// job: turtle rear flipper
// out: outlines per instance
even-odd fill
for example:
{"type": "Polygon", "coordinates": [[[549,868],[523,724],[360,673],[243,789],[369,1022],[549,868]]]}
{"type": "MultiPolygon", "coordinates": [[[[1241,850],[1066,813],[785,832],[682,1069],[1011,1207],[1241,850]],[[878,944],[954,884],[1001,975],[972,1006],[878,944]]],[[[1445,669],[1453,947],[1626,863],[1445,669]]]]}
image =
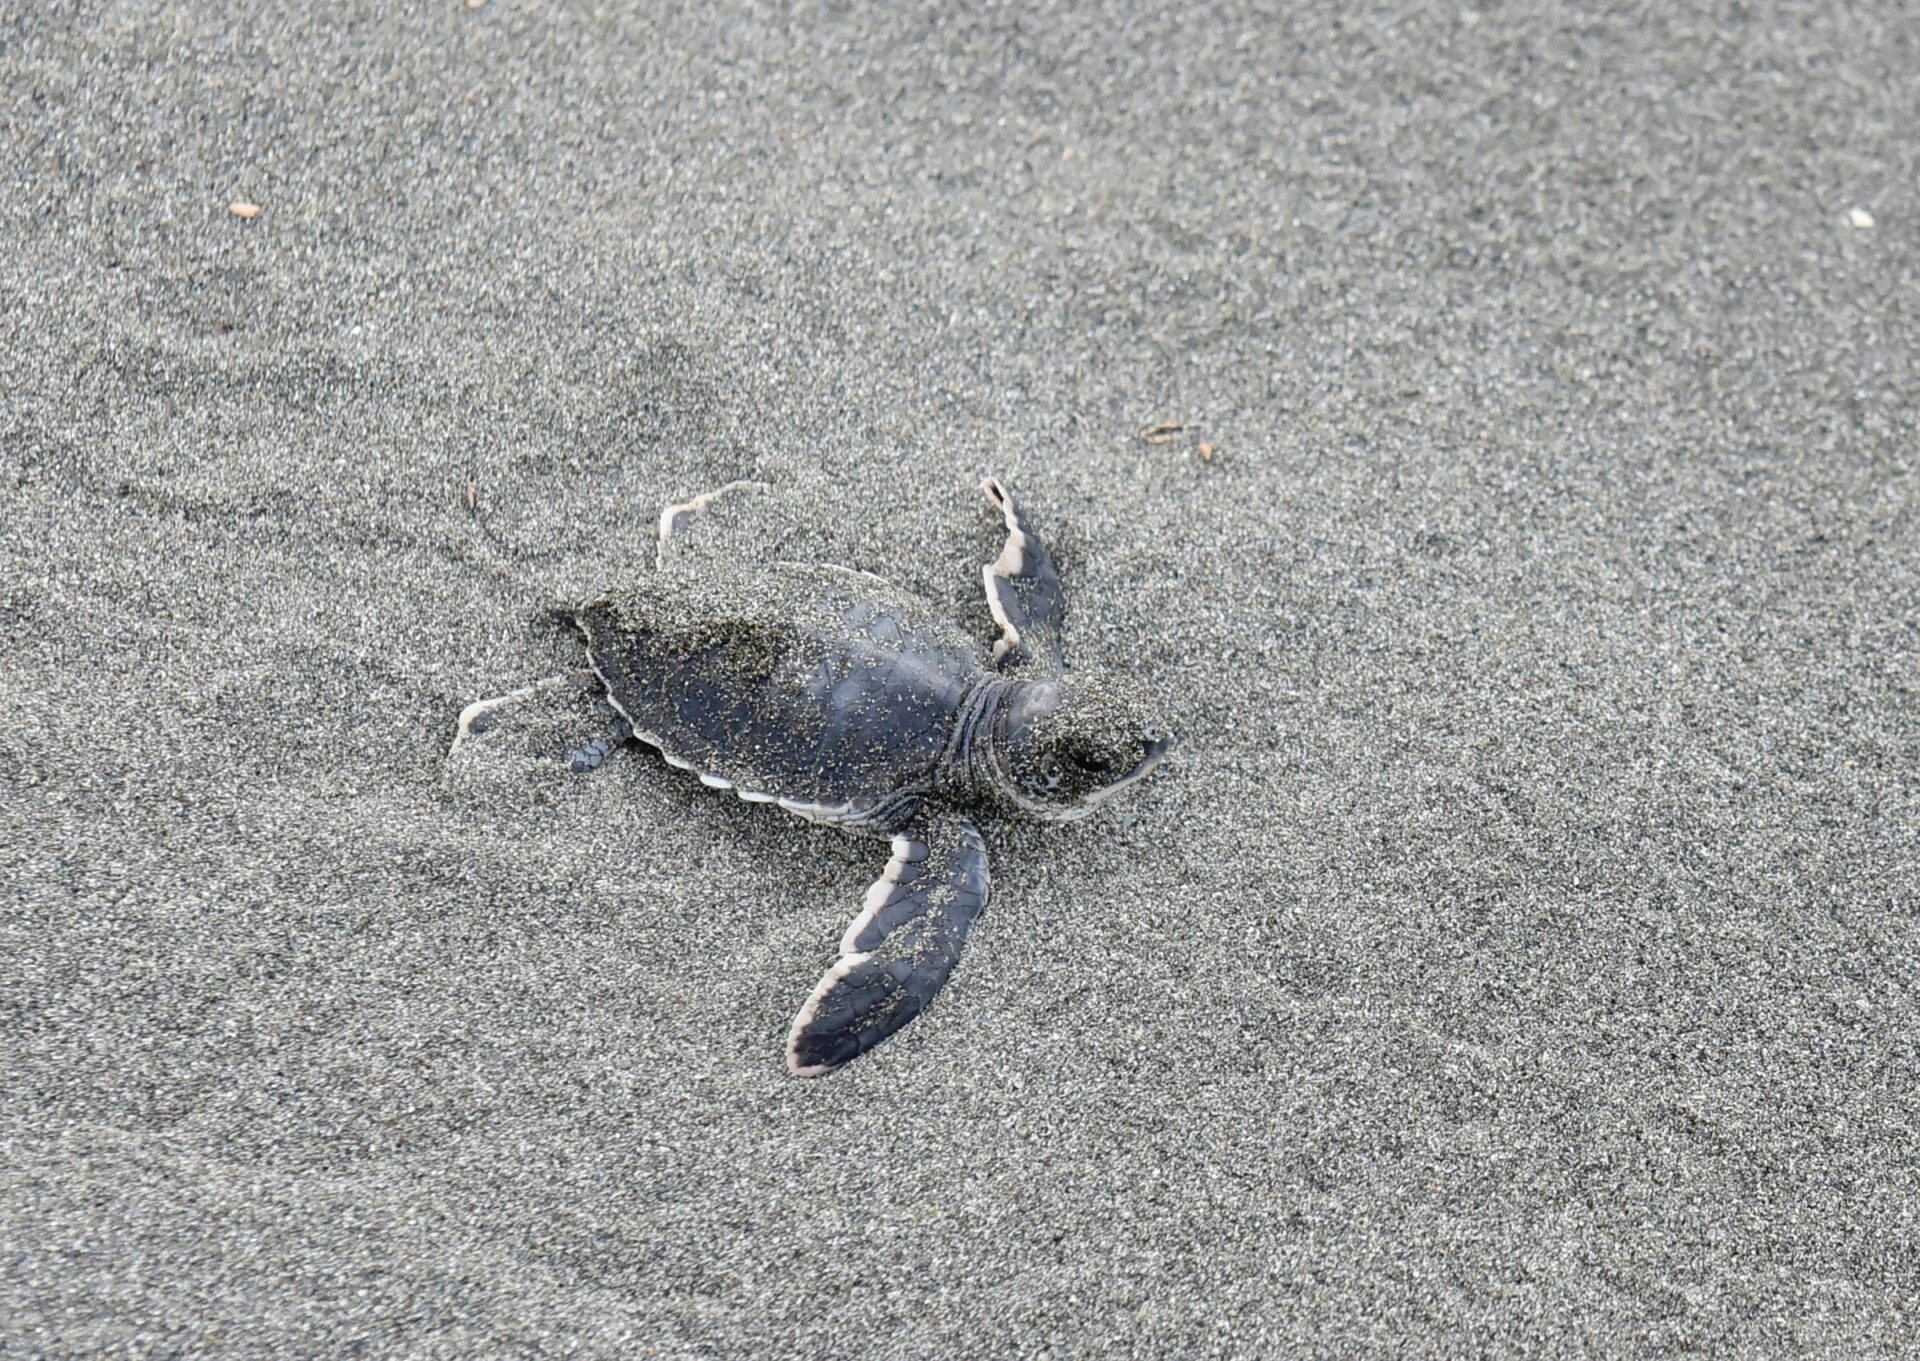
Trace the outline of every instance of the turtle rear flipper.
{"type": "Polygon", "coordinates": [[[989,879],[985,847],[974,825],[956,816],[920,819],[892,841],[892,856],[883,875],[868,892],[862,911],[843,936],[841,958],[827,971],[793,1021],[787,1051],[789,1068],[799,1076],[821,1076],[876,1046],[922,1013],[955,967],[968,933],[987,900],[989,879]]]}
{"type": "Polygon", "coordinates": [[[751,561],[770,541],[769,484],[752,481],[735,481],[686,502],[665,507],[660,514],[656,565],[660,570],[713,555],[751,561]]]}
{"type": "Polygon", "coordinates": [[[546,678],[495,697],[474,702],[461,710],[446,761],[445,776],[452,787],[495,787],[534,797],[539,784],[547,784],[568,766],[577,772],[597,766],[625,737],[594,673],[586,670],[546,678]],[[593,738],[582,747],[582,734],[593,738]]]}
{"type": "Polygon", "coordinates": [[[1058,572],[1045,546],[999,480],[989,477],[981,485],[990,502],[1002,513],[1008,536],[999,557],[982,567],[987,602],[1002,635],[993,644],[993,660],[1006,667],[1033,661],[1054,672],[1063,666],[1061,632],[1065,611],[1064,594],[1058,572]]]}

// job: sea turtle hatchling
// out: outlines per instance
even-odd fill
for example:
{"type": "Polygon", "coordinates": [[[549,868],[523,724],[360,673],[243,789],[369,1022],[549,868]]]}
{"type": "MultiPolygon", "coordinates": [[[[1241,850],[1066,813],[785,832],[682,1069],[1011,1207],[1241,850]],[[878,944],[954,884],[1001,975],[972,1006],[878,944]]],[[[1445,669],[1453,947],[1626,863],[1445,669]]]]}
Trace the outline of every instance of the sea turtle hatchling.
{"type": "MultiPolygon", "coordinates": [[[[988,478],[982,488],[1005,522],[1005,547],[983,570],[987,602],[1000,631],[989,652],[923,600],[873,575],[833,566],[762,560],[770,537],[753,512],[762,484],[736,483],[662,512],[656,574],[637,588],[608,594],[570,612],[618,722],[615,732],[571,754],[575,770],[598,765],[616,741],[637,737],[708,785],[824,823],[891,838],[891,857],[841,941],[839,954],[792,1021],[786,1060],[796,1075],[821,1076],[879,1044],[921,1014],[949,976],[988,894],[987,854],[975,822],[998,816],[1067,821],[1084,815],[1155,768],[1169,744],[1124,679],[1065,672],[1060,641],[1065,598],[1054,562],[1002,483],[988,478]]],[[[462,737],[499,701],[481,701],[460,715],[462,737]]]]}

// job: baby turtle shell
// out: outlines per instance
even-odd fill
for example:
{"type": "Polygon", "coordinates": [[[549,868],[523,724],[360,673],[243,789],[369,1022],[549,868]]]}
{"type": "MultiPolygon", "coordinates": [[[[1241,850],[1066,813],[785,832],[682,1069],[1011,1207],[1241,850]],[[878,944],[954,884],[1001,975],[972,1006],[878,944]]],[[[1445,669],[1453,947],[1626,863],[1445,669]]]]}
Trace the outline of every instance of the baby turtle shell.
{"type": "MultiPolygon", "coordinates": [[[[662,511],[655,573],[637,586],[589,601],[571,613],[621,728],[572,754],[576,766],[598,765],[610,743],[630,734],[708,785],[818,821],[890,839],[891,856],[842,940],[840,953],[794,1018],[786,1054],[793,1073],[819,1076],[876,1046],[925,1010],[954,967],[989,890],[987,853],[977,824],[997,816],[1060,819],[1082,816],[1153,769],[1168,745],[1123,681],[1067,675],[1061,649],[1065,594],[1048,550],[1002,484],[989,478],[982,488],[1007,527],[1003,550],[982,569],[987,602],[1000,634],[988,648],[923,600],[873,575],[833,566],[765,559],[764,546],[778,542],[758,483],[736,483],[662,511]]],[[[483,701],[462,714],[462,736],[492,708],[483,701]]]]}

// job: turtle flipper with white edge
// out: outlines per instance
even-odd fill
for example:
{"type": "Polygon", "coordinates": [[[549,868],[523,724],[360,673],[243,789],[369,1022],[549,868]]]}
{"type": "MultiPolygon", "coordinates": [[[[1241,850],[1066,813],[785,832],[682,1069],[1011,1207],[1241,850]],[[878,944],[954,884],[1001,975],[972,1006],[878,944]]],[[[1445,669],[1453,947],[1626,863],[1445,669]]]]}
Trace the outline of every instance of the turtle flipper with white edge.
{"type": "Polygon", "coordinates": [[[471,703],[460,713],[448,756],[447,777],[453,784],[480,783],[524,786],[526,775],[563,764],[577,773],[596,768],[629,737],[626,725],[604,698],[604,689],[591,670],[583,669],[523,685],[507,693],[471,703]],[[583,742],[582,733],[595,734],[583,742]]]}
{"type": "Polygon", "coordinates": [[[840,957],[822,978],[791,1024],[787,1051],[789,1068],[800,1076],[819,1076],[871,1049],[922,1013],[955,967],[971,926],[987,902],[989,880],[986,851],[978,830],[965,819],[949,815],[918,818],[892,841],[892,856],[883,875],[869,891],[862,910],[842,939],[840,957]]]}
{"type": "Polygon", "coordinates": [[[797,1075],[820,1076],[880,1043],[925,1010],[953,970],[988,892],[987,854],[977,824],[998,816],[1060,821],[1084,816],[1156,767],[1169,743],[1125,678],[1062,672],[1060,638],[1065,603],[1058,574],[1037,534],[1000,483],[989,478],[983,488],[1008,529],[1006,547],[982,572],[990,607],[1003,633],[990,656],[966,630],[924,600],[869,573],[778,559],[798,537],[759,484],[735,484],[663,511],[656,573],[636,588],[608,593],[571,611],[608,702],[636,738],[709,786],[853,832],[892,838],[893,855],[842,941],[841,952],[794,1019],[787,1061],[797,1075]]]}
{"type": "Polygon", "coordinates": [[[763,482],[740,480],[699,495],[689,501],[664,507],[659,517],[656,568],[664,572],[704,557],[745,556],[766,542],[769,527],[765,496],[773,489],[763,482]]]}
{"type": "Polygon", "coordinates": [[[817,514],[795,513],[803,503],[801,494],[758,481],[739,480],[664,508],[658,518],[656,569],[665,576],[680,577],[717,572],[736,572],[754,565],[780,561],[816,563],[843,560],[863,547],[851,528],[817,514]]]}
{"type": "Polygon", "coordinates": [[[991,650],[995,663],[1009,667],[1031,662],[1054,672],[1063,668],[1062,633],[1066,603],[1059,575],[1050,554],[1005,487],[995,478],[986,478],[981,487],[991,503],[1001,512],[1008,537],[999,556],[983,566],[982,573],[988,605],[1001,631],[991,650]]]}

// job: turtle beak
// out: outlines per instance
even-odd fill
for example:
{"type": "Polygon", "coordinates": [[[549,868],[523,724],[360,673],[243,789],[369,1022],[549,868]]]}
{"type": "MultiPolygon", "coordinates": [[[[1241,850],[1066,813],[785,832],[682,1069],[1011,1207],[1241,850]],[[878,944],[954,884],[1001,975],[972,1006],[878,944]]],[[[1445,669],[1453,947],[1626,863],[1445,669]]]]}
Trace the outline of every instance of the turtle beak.
{"type": "Polygon", "coordinates": [[[1096,808],[1121,791],[1145,778],[1158,764],[1172,744],[1172,738],[1154,732],[1142,739],[1142,759],[1123,776],[1106,785],[1083,796],[1074,810],[1061,816],[1068,820],[1076,819],[1091,814],[1096,808]]]}
{"type": "Polygon", "coordinates": [[[1116,789],[1132,784],[1143,778],[1157,766],[1172,744],[1172,737],[1155,731],[1149,731],[1142,740],[1142,758],[1130,772],[1110,788],[1116,789]]]}

